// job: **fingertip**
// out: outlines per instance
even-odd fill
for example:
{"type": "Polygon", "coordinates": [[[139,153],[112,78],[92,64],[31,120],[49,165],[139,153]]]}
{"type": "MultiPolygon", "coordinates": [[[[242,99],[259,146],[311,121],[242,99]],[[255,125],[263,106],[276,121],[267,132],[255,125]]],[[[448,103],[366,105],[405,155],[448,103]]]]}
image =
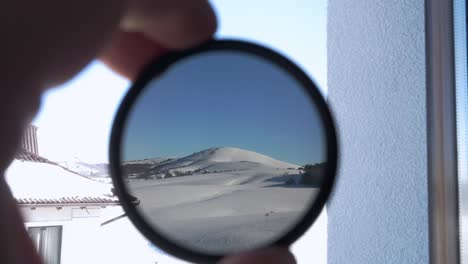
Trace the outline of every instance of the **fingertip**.
{"type": "Polygon", "coordinates": [[[128,31],[135,31],[142,32],[151,39],[171,49],[184,49],[192,47],[201,43],[211,38],[216,31],[218,26],[216,14],[211,4],[207,0],[189,1],[150,1],[129,1],[135,3],[129,6],[129,10],[122,23],[123,30],[128,31]]]}
{"type": "Polygon", "coordinates": [[[128,1],[133,3],[129,9],[121,25],[122,28],[114,34],[112,40],[99,56],[101,60],[113,70],[118,73],[131,80],[135,79],[139,72],[150,60],[171,50],[177,50],[189,48],[202,43],[212,38],[217,28],[217,18],[215,12],[209,2],[201,0],[199,1],[189,1],[182,5],[176,5],[176,3],[164,1],[151,1],[128,1]]]}
{"type": "Polygon", "coordinates": [[[167,49],[161,45],[151,40],[143,34],[138,32],[128,32],[118,31],[115,35],[111,44],[104,52],[100,54],[100,60],[117,73],[131,80],[134,80],[140,71],[152,58],[165,53],[167,49]]]}
{"type": "Polygon", "coordinates": [[[219,264],[248,264],[261,263],[284,264],[295,264],[296,262],[294,257],[292,253],[288,249],[284,248],[274,247],[276,248],[270,248],[249,252],[241,253],[229,256],[223,259],[219,264]]]}

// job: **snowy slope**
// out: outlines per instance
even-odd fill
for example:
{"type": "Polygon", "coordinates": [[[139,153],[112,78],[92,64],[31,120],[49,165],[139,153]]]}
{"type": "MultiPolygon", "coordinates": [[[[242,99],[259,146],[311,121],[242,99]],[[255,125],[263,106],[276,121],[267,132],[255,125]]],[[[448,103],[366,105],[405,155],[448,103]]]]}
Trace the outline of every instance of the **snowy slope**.
{"type": "Polygon", "coordinates": [[[128,188],[131,194],[140,200],[139,210],[145,218],[155,223],[160,230],[177,242],[195,249],[216,254],[235,251],[241,251],[263,246],[277,238],[292,226],[310,206],[319,190],[316,186],[302,184],[302,170],[296,165],[276,160],[270,157],[250,151],[236,148],[224,147],[204,150],[159,166],[155,166],[154,170],[170,172],[191,171],[188,177],[166,177],[162,179],[149,178],[145,179],[129,179],[128,188]]]}
{"type": "Polygon", "coordinates": [[[62,161],[56,162],[60,165],[70,170],[79,174],[91,177],[108,177],[109,175],[108,168],[108,164],[101,163],[99,164],[92,164],[77,160],[73,161],[62,161]]]}
{"type": "Polygon", "coordinates": [[[252,151],[231,147],[221,147],[219,148],[213,148],[205,150],[198,152],[186,157],[179,160],[179,162],[184,162],[188,161],[193,162],[207,161],[214,162],[240,162],[244,161],[261,164],[273,167],[283,168],[292,167],[298,167],[295,165],[281,161],[276,160],[268,156],[257,153],[252,151]]]}
{"type": "Polygon", "coordinates": [[[299,166],[274,159],[268,156],[251,151],[232,147],[222,147],[218,148],[212,148],[198,152],[188,156],[170,161],[163,164],[159,164],[153,167],[152,175],[155,175],[167,172],[168,171],[172,173],[183,172],[196,172],[200,171],[205,172],[216,172],[239,171],[249,170],[264,167],[264,168],[297,169],[299,166]]]}
{"type": "MultiPolygon", "coordinates": [[[[298,165],[292,164],[274,159],[268,156],[251,151],[232,147],[219,147],[217,148],[212,148],[201,151],[182,158],[166,157],[151,158],[147,159],[126,161],[123,164],[128,176],[135,178],[146,177],[150,176],[155,177],[161,177],[167,173],[173,176],[179,176],[183,174],[198,172],[210,173],[217,172],[227,172],[266,169],[270,168],[287,169],[298,169],[298,165]]],[[[95,178],[104,177],[109,177],[108,164],[90,164],[77,160],[75,161],[69,161],[57,162],[62,166],[71,170],[79,174],[95,178]]]]}

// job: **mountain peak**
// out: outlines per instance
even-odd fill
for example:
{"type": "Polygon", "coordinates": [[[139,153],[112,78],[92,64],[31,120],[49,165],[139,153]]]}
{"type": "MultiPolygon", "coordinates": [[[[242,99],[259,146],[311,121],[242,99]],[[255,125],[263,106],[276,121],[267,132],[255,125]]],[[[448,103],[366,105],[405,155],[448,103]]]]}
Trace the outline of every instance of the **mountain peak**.
{"type": "Polygon", "coordinates": [[[129,177],[151,177],[162,178],[176,176],[184,176],[199,173],[199,174],[247,171],[275,171],[275,172],[287,170],[298,169],[298,165],[293,164],[277,160],[273,158],[253,151],[232,147],[215,147],[203,150],[184,157],[161,160],[162,159],[152,159],[133,161],[127,161],[124,166],[129,177]],[[155,162],[147,162],[149,161],[157,161],[155,162]]]}
{"type": "Polygon", "coordinates": [[[211,148],[197,152],[193,154],[183,158],[180,160],[195,162],[207,161],[214,162],[247,162],[256,163],[268,166],[281,168],[294,167],[298,167],[297,165],[291,164],[286,162],[280,161],[268,156],[252,151],[238,148],[234,147],[215,147],[211,148]]]}

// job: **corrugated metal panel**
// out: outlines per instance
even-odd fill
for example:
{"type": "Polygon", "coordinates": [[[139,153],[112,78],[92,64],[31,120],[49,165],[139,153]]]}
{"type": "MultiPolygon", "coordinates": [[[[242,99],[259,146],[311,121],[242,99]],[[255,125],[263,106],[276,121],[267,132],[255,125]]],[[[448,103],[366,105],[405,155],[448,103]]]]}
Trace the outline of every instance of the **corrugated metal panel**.
{"type": "Polygon", "coordinates": [[[62,205],[69,204],[119,204],[119,200],[115,197],[108,197],[102,196],[100,197],[70,197],[48,198],[26,198],[28,197],[15,198],[19,205],[59,205],[64,204],[62,205]]]}
{"type": "Polygon", "coordinates": [[[54,163],[45,158],[31,152],[27,150],[22,148],[16,154],[15,159],[23,161],[33,162],[44,163],[54,164],[54,163]]]}

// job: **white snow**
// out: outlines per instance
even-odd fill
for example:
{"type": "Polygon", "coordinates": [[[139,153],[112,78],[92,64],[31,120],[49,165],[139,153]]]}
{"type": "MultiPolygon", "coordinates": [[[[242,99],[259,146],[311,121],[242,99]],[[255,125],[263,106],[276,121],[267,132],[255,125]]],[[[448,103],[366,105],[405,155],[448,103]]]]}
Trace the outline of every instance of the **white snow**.
{"type": "Polygon", "coordinates": [[[156,228],[179,243],[197,250],[219,254],[246,250],[265,245],[283,234],[292,227],[309,207],[319,189],[308,186],[297,184],[300,173],[297,165],[282,162],[254,152],[233,148],[216,148],[199,152],[167,164],[166,169],[178,170],[185,169],[192,171],[196,168],[206,168],[223,172],[206,174],[194,173],[189,176],[174,177],[156,180],[129,180],[129,191],[141,201],[139,208],[145,218],[154,223],[156,228]]]}
{"type": "MultiPolygon", "coordinates": [[[[94,263],[102,263],[125,264],[129,263],[148,264],[155,264],[153,263],[164,264],[187,263],[170,256],[153,245],[146,239],[142,235],[133,225],[127,217],[126,217],[101,227],[101,232],[103,245],[99,256],[102,260],[94,263]]],[[[122,209],[117,207],[106,211],[108,218],[113,218],[124,213],[122,209]]]]}
{"type": "Polygon", "coordinates": [[[218,148],[213,148],[201,151],[193,154],[181,160],[188,160],[194,162],[204,161],[221,162],[237,162],[248,161],[253,163],[257,163],[274,167],[282,168],[293,167],[298,167],[292,164],[276,160],[268,156],[251,151],[232,147],[222,147],[218,148]]]}
{"type": "MultiPolygon", "coordinates": [[[[162,180],[132,180],[130,184],[131,192],[141,200],[140,209],[145,217],[154,222],[156,227],[173,238],[177,242],[196,249],[219,254],[228,251],[240,251],[263,245],[283,234],[297,221],[313,200],[318,189],[287,182],[290,178],[297,182],[299,171],[295,165],[281,162],[262,155],[240,155],[247,152],[229,149],[218,152],[202,151],[191,156],[199,156],[196,161],[224,171],[220,173],[194,174],[189,176],[169,178],[162,180]]],[[[100,183],[67,171],[56,165],[15,161],[7,171],[6,177],[15,197],[22,196],[44,198],[54,198],[64,196],[92,196],[110,192],[111,185],[100,183]]],[[[106,239],[106,248],[113,248],[100,257],[120,263],[136,260],[140,263],[182,263],[157,249],[137,233],[125,217],[103,227],[106,239]],[[114,248],[120,253],[115,254],[114,248]]],[[[119,215],[121,211],[111,213],[119,215]]]]}
{"type": "Polygon", "coordinates": [[[61,161],[57,162],[58,164],[75,172],[79,174],[91,177],[108,177],[109,175],[108,169],[108,165],[103,163],[99,164],[90,164],[79,160],[75,160],[73,161],[61,161]]]}
{"type": "MultiPolygon", "coordinates": [[[[102,227],[102,239],[104,244],[100,250],[99,256],[99,260],[94,263],[108,263],[121,264],[131,263],[152,264],[156,263],[161,264],[177,264],[188,263],[169,255],[162,251],[145,239],[127,218],[123,218],[102,227]]],[[[308,230],[306,234],[293,244],[291,249],[299,263],[326,263],[327,253],[327,230],[326,225],[327,221],[326,212],[323,212],[317,222],[308,230]]],[[[119,208],[115,208],[107,218],[112,218],[123,213],[119,208]]]]}
{"type": "Polygon", "coordinates": [[[314,198],[319,189],[296,185],[287,185],[282,182],[275,181],[276,176],[283,178],[284,170],[256,171],[244,171],[244,172],[201,174],[189,176],[171,178],[162,180],[132,181],[130,187],[132,194],[139,198],[141,202],[139,208],[145,217],[156,224],[157,228],[180,243],[196,249],[216,253],[222,253],[228,251],[240,251],[264,245],[286,232],[298,220],[314,198]]]}
{"type": "Polygon", "coordinates": [[[15,198],[49,198],[47,199],[66,197],[99,197],[103,195],[111,195],[111,185],[98,182],[93,180],[68,171],[56,165],[45,163],[27,162],[18,160],[14,160],[6,172],[6,176],[7,182],[15,198]]]}
{"type": "Polygon", "coordinates": [[[296,169],[300,166],[297,165],[277,160],[265,155],[251,151],[232,147],[221,147],[219,148],[213,148],[201,151],[188,156],[171,161],[157,167],[158,170],[163,170],[185,172],[199,170],[205,170],[210,172],[217,171],[222,171],[245,170],[256,166],[278,168],[285,169],[289,168],[296,169]]]}

